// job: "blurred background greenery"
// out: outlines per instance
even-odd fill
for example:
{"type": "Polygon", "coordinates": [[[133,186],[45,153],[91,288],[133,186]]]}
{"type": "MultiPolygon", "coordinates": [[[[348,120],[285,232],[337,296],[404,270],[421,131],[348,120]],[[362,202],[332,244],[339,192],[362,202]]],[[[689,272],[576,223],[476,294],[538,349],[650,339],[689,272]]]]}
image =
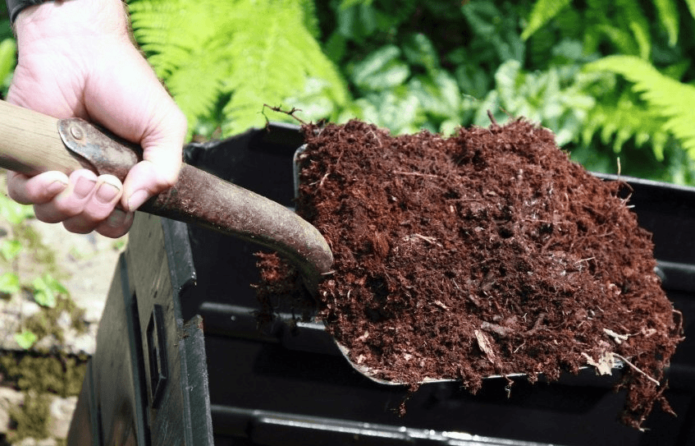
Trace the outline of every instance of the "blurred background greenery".
{"type": "MultiPolygon", "coordinates": [[[[326,119],[338,123],[355,117],[389,129],[395,134],[416,132],[422,129],[450,134],[460,125],[489,125],[488,110],[501,122],[522,115],[554,131],[559,145],[590,170],[616,174],[619,160],[623,174],[695,186],[695,0],[494,0],[328,0],[130,0],[134,35],[150,62],[189,119],[189,138],[200,140],[225,137],[264,125],[266,120],[286,120],[290,118],[263,108],[263,104],[301,109],[299,116],[306,120],[326,119]]],[[[5,91],[11,79],[16,47],[7,21],[0,25],[0,75],[5,91]]]]}

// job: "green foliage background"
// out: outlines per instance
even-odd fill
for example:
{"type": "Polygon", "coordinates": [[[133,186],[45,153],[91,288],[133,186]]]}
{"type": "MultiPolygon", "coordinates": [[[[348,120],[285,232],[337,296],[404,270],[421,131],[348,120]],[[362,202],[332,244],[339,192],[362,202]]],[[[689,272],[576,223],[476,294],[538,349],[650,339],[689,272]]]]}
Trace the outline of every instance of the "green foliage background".
{"type": "MultiPolygon", "coordinates": [[[[285,120],[289,117],[263,109],[263,104],[301,109],[302,119],[342,122],[355,117],[388,128],[395,134],[427,130],[452,134],[459,125],[489,125],[488,109],[500,123],[512,116],[524,116],[556,132],[558,144],[591,170],[616,173],[619,159],[623,174],[685,184],[695,184],[695,17],[695,0],[493,0],[328,0],[129,0],[135,38],[189,120],[189,137],[199,139],[226,137],[265,124],[265,119],[285,120]]],[[[7,23],[0,24],[0,81],[8,85],[15,49],[7,23]]]]}

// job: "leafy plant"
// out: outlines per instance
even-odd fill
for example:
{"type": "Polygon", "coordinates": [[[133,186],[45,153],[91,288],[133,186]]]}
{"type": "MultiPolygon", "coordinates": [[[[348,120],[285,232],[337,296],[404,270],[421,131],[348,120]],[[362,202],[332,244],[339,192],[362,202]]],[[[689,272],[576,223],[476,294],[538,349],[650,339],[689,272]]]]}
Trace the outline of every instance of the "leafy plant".
{"type": "Polygon", "coordinates": [[[34,217],[34,212],[31,206],[22,205],[12,200],[4,195],[0,194],[0,216],[12,225],[21,225],[26,219],[34,217]]]}
{"type": "MultiPolygon", "coordinates": [[[[607,71],[620,74],[633,83],[632,89],[649,105],[652,115],[658,116],[663,122],[662,128],[673,135],[689,153],[691,157],[695,158],[695,112],[692,105],[695,101],[695,86],[684,84],[660,73],[650,64],[638,58],[629,56],[610,56],[589,64],[586,68],[587,71],[607,71]]],[[[659,157],[663,157],[663,149],[657,151],[659,157]]]]}
{"type": "MultiPolygon", "coordinates": [[[[30,286],[21,283],[27,278],[21,278],[17,264],[18,257],[27,247],[36,260],[39,256],[40,248],[46,248],[35,240],[36,234],[27,224],[27,220],[34,217],[32,206],[21,205],[0,194],[0,218],[9,223],[9,237],[0,241],[0,255],[4,261],[10,263],[12,271],[3,272],[0,276],[0,293],[11,296],[20,292],[24,289],[32,292],[35,301],[40,305],[48,309],[55,309],[60,296],[68,297],[68,290],[56,279],[49,272],[45,272],[40,276],[34,279],[30,286]]],[[[21,348],[27,349],[31,348],[40,336],[29,327],[31,321],[21,321],[22,331],[14,334],[14,339],[21,348]]],[[[44,265],[48,270],[51,265],[44,265]]]]}
{"type": "Polygon", "coordinates": [[[528,20],[528,24],[521,36],[524,41],[530,37],[552,19],[561,11],[570,4],[572,0],[538,0],[534,5],[530,16],[528,20]]]}
{"type": "MultiPolygon", "coordinates": [[[[575,23],[564,22],[572,30],[583,32],[586,52],[595,52],[603,41],[611,42],[622,54],[638,55],[644,59],[649,59],[652,52],[652,33],[647,14],[638,0],[618,0],[614,2],[603,2],[599,0],[586,0],[586,6],[579,14],[575,14],[575,23]]],[[[528,39],[554,19],[558,18],[572,4],[571,0],[537,0],[528,19],[528,25],[522,35],[524,40],[528,39]]],[[[675,0],[653,0],[651,7],[658,18],[658,25],[667,33],[669,46],[674,47],[678,40],[680,25],[678,8],[675,0]]]]}
{"type": "Polygon", "coordinates": [[[3,97],[6,97],[7,91],[9,87],[16,62],[16,43],[13,37],[8,37],[0,42],[0,86],[3,92],[3,97]]]}
{"type": "Polygon", "coordinates": [[[18,345],[22,348],[26,350],[30,349],[34,344],[37,340],[37,336],[32,332],[28,330],[24,330],[20,333],[15,333],[14,338],[18,345]]]}
{"type": "Polygon", "coordinates": [[[35,279],[32,284],[33,288],[34,298],[39,305],[50,308],[54,308],[56,305],[58,295],[69,295],[68,290],[58,281],[54,277],[47,273],[35,279]]]}
{"type": "Polygon", "coordinates": [[[19,278],[16,273],[10,272],[6,272],[0,276],[0,293],[8,295],[14,294],[20,291],[21,289],[19,278]]]}
{"type": "MultiPolygon", "coordinates": [[[[316,39],[317,27],[312,2],[305,0],[234,0],[223,2],[212,0],[141,0],[130,2],[130,8],[134,34],[157,73],[164,81],[189,121],[189,133],[201,130],[208,132],[221,124],[223,136],[238,133],[252,126],[263,126],[266,120],[261,113],[264,103],[279,105],[291,97],[296,102],[324,97],[323,106],[317,113],[328,114],[347,101],[347,91],[335,67],[323,53],[316,39]]],[[[317,118],[311,111],[305,110],[308,119],[317,118]]]]}
{"type": "Polygon", "coordinates": [[[522,70],[519,61],[511,60],[500,66],[495,76],[496,88],[490,92],[476,112],[474,123],[481,126],[487,125],[489,121],[487,114],[488,109],[493,112],[497,121],[502,123],[508,119],[507,113],[513,116],[522,116],[532,121],[539,122],[553,130],[556,135],[556,143],[561,146],[579,138],[582,130],[582,126],[591,110],[596,104],[596,100],[587,91],[589,85],[601,82],[600,76],[582,73],[577,66],[554,67],[545,72],[529,73],[522,70]]]}
{"type": "Polygon", "coordinates": [[[0,241],[0,254],[5,260],[10,261],[14,260],[18,256],[21,251],[23,247],[21,241],[14,239],[0,241]]]}

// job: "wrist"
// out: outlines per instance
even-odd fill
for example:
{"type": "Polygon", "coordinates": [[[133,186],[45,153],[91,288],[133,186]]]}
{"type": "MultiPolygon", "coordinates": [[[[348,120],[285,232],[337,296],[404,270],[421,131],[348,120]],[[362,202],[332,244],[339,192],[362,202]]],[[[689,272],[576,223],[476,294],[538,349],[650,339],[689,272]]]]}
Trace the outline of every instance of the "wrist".
{"type": "Polygon", "coordinates": [[[99,36],[117,36],[128,37],[128,18],[126,10],[121,0],[60,0],[56,1],[48,1],[39,5],[25,8],[18,16],[15,22],[15,29],[20,50],[24,43],[45,39],[80,38],[91,38],[99,36]]]}

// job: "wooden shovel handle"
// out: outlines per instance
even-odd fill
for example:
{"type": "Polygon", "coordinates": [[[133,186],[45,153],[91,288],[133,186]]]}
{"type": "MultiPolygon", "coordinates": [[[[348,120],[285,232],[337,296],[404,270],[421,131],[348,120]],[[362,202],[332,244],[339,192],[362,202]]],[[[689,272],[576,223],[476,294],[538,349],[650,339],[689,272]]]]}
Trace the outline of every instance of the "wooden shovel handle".
{"type": "Polygon", "coordinates": [[[67,151],[57,130],[59,120],[42,114],[10,104],[4,101],[0,101],[0,167],[29,175],[33,175],[51,170],[56,170],[68,174],[83,167],[79,161],[67,151]]]}
{"type": "MultiPolygon", "coordinates": [[[[139,210],[179,221],[201,225],[275,250],[286,256],[300,271],[310,292],[315,293],[321,275],[330,272],[333,260],[329,246],[317,229],[285,207],[264,197],[220,179],[195,167],[184,164],[177,183],[170,189],[150,199],[139,210]]],[[[132,166],[142,159],[142,149],[113,136],[82,120],[74,118],[59,120],[0,101],[0,167],[31,175],[55,169],[68,174],[77,169],[86,168],[98,174],[111,174],[123,181],[132,166]]]]}

